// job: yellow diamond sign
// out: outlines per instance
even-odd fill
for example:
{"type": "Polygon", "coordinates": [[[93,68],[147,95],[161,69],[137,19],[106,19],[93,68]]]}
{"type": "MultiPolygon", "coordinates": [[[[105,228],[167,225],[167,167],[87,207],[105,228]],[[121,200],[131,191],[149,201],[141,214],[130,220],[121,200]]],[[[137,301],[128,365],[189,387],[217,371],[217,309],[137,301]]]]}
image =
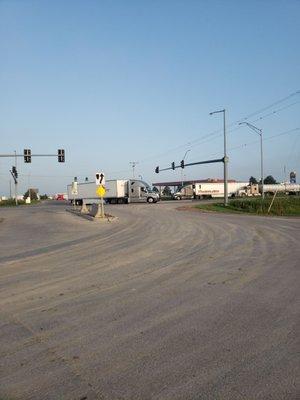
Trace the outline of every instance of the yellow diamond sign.
{"type": "Polygon", "coordinates": [[[104,196],[106,192],[105,187],[102,185],[101,185],[97,188],[96,193],[99,197],[104,197],[104,196]]]}

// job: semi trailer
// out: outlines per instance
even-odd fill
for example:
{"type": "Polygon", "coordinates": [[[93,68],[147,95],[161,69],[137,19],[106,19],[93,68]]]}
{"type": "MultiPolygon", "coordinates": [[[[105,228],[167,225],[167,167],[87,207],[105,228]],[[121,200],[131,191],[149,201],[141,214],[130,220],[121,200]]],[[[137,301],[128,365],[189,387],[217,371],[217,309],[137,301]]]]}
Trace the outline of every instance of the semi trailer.
{"type": "MultiPolygon", "coordinates": [[[[183,186],[180,190],[174,194],[174,199],[178,200],[185,199],[204,199],[224,197],[224,183],[214,182],[208,182],[210,183],[192,184],[183,186]]],[[[260,196],[262,192],[262,184],[250,184],[247,182],[228,182],[228,197],[247,197],[260,196]]],[[[300,194],[300,184],[280,183],[278,184],[264,184],[264,191],[265,195],[272,195],[276,192],[282,193],[290,195],[296,194],[300,194]]]]}
{"type": "MultiPolygon", "coordinates": [[[[141,180],[130,179],[124,180],[106,180],[105,185],[106,192],[104,196],[105,203],[116,204],[120,204],[136,202],[141,202],[156,203],[159,199],[159,194],[154,192],[147,183],[141,180]]],[[[74,194],[74,190],[72,190],[72,184],[67,186],[68,196],[69,199],[73,204],[82,205],[83,203],[88,204],[96,203],[100,200],[96,193],[97,187],[96,182],[85,182],[77,184],[77,194],[74,194]]]]}
{"type": "MultiPolygon", "coordinates": [[[[179,191],[174,194],[174,199],[178,200],[195,198],[196,199],[206,199],[213,198],[224,197],[224,183],[220,182],[205,182],[203,183],[199,183],[187,185],[183,186],[179,191]]],[[[234,197],[238,191],[249,184],[246,182],[228,182],[228,197],[234,197]]]]}
{"type": "MultiPolygon", "coordinates": [[[[280,193],[284,193],[289,195],[293,195],[300,194],[300,184],[292,183],[279,183],[277,184],[264,184],[264,193],[272,195],[276,193],[276,192],[280,193]]],[[[259,185],[259,188],[261,192],[261,185],[259,185]]]]}

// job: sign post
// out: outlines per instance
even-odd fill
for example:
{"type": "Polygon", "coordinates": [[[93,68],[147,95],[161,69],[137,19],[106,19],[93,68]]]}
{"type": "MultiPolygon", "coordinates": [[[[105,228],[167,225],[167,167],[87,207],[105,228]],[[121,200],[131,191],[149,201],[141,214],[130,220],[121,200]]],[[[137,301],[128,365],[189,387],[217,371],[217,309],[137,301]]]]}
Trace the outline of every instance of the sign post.
{"type": "MultiPolygon", "coordinates": [[[[75,176],[73,183],[72,181],[72,185],[71,192],[73,196],[78,195],[78,184],[77,179],[75,176]]],[[[76,203],[76,200],[74,197],[73,201],[73,205],[75,210],[76,203]]]]}
{"type": "Polygon", "coordinates": [[[104,208],[104,199],[103,199],[106,192],[105,186],[105,177],[104,173],[100,172],[97,172],[95,176],[96,178],[96,185],[98,186],[96,190],[96,194],[100,197],[100,205],[101,209],[100,214],[101,218],[103,218],[105,217],[104,208]]]}

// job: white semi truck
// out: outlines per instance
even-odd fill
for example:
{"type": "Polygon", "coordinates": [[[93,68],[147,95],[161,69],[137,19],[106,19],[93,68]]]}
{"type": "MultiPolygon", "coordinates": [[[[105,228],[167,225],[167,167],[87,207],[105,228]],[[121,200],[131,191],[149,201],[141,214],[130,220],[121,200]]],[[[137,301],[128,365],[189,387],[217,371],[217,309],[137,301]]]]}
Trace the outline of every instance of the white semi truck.
{"type": "MultiPolygon", "coordinates": [[[[264,184],[264,191],[265,195],[273,195],[276,193],[283,193],[287,195],[293,195],[300,194],[300,185],[298,184],[284,183],[278,183],[276,184],[264,184]]],[[[261,195],[262,191],[262,185],[260,184],[248,184],[245,188],[241,188],[237,193],[237,196],[240,196],[244,197],[248,196],[261,195]]]]}
{"type": "MultiPolygon", "coordinates": [[[[275,192],[288,194],[290,195],[299,194],[300,192],[300,184],[290,183],[280,183],[276,184],[264,184],[264,190],[265,194],[269,194],[271,195],[275,194],[275,192]]],[[[259,185],[259,188],[261,192],[261,185],[259,185]]]]}
{"type": "MultiPolygon", "coordinates": [[[[197,199],[202,199],[224,197],[224,183],[214,182],[207,182],[199,184],[192,184],[183,186],[180,191],[177,192],[173,195],[176,200],[196,198],[197,199]]],[[[228,182],[228,197],[247,197],[260,196],[262,191],[262,186],[259,184],[250,184],[247,182],[228,182]]],[[[276,192],[283,193],[291,195],[300,193],[300,184],[280,183],[278,184],[264,184],[264,193],[267,195],[272,195],[276,192]]]]}
{"type": "MultiPolygon", "coordinates": [[[[178,200],[194,198],[199,199],[204,199],[213,198],[224,197],[224,183],[220,182],[205,182],[203,183],[197,183],[183,186],[180,191],[176,192],[174,195],[174,199],[178,200]]],[[[244,188],[248,185],[248,182],[228,182],[228,197],[234,197],[237,195],[238,191],[244,188]]]]}
{"type": "MultiPolygon", "coordinates": [[[[159,194],[152,191],[150,187],[146,182],[140,180],[130,179],[128,180],[106,180],[105,185],[106,192],[104,199],[107,203],[114,204],[121,204],[135,202],[141,202],[156,203],[159,199],[159,194]]],[[[82,205],[83,203],[88,204],[96,203],[100,200],[96,193],[97,187],[96,182],[77,183],[77,194],[72,194],[72,184],[67,186],[68,198],[73,204],[82,205]]]]}

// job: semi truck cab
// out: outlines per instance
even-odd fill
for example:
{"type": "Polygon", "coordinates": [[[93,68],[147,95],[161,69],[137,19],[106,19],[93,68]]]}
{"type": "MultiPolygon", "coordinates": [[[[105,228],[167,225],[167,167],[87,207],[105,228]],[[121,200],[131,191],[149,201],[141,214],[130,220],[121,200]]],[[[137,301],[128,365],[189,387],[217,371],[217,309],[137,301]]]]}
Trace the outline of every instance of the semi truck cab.
{"type": "Polygon", "coordinates": [[[146,201],[150,203],[155,203],[160,200],[159,199],[159,195],[157,193],[153,192],[149,185],[146,182],[138,180],[130,180],[129,183],[129,190],[128,199],[130,203],[130,201],[139,202],[144,202],[146,201]]]}

